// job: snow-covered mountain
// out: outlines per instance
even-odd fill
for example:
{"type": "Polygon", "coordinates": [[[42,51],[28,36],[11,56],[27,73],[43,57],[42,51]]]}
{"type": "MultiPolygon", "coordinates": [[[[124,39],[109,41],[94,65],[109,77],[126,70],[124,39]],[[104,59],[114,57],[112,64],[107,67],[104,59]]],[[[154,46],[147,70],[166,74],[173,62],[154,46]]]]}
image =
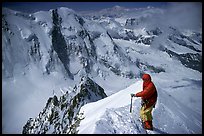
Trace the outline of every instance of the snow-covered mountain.
{"type": "MultiPolygon", "coordinates": [[[[76,109],[75,116],[79,113],[81,106],[86,116],[81,121],[78,128],[80,133],[144,133],[137,129],[126,129],[118,126],[126,120],[130,119],[130,115],[126,112],[129,102],[129,96],[130,90],[125,93],[126,88],[134,83],[131,92],[139,91],[136,85],[141,84],[140,77],[144,72],[148,73],[152,76],[157,87],[160,92],[159,103],[155,110],[155,114],[159,114],[165,117],[156,123],[156,127],[167,133],[201,133],[203,128],[198,125],[202,124],[202,112],[201,108],[202,92],[202,27],[201,22],[195,23],[197,29],[182,27],[181,28],[179,22],[175,23],[173,17],[164,20],[165,16],[172,17],[163,9],[155,8],[151,7],[139,9],[128,9],[117,6],[112,8],[90,13],[86,12],[77,13],[71,9],[63,7],[46,11],[41,11],[31,14],[24,13],[4,8],[2,10],[2,58],[3,120],[3,133],[21,133],[23,128],[23,133],[68,133],[68,129],[73,122],[64,124],[60,127],[56,125],[63,121],[68,122],[69,116],[63,116],[64,112],[69,110],[71,105],[64,109],[59,108],[65,102],[71,103],[72,99],[68,98],[72,90],[76,90],[75,86],[80,86],[84,76],[91,80],[95,84],[101,86],[108,97],[101,100],[97,102],[84,105],[81,102],[76,109]],[[89,113],[88,109],[97,107],[101,105],[101,111],[97,116],[91,116],[95,113],[89,113]],[[59,118],[47,121],[51,115],[52,111],[56,111],[59,118]],[[175,116],[180,121],[172,123],[164,122],[170,118],[174,119],[175,116]],[[174,101],[180,110],[179,112],[174,106],[164,100],[174,101]],[[122,116],[121,121],[115,112],[122,114],[124,109],[126,118],[122,116]],[[113,96],[118,95],[124,95],[124,100],[113,96]],[[58,100],[60,104],[56,106],[52,101],[58,100]],[[192,112],[190,119],[195,121],[191,123],[187,117],[192,112]],[[84,127],[90,126],[90,130],[83,131],[84,127]],[[175,124],[180,125],[179,129],[174,130],[175,124]],[[125,101],[120,105],[116,103],[121,100],[125,101]],[[115,103],[109,107],[107,102],[115,103]],[[47,112],[39,114],[42,109],[47,112]],[[119,120],[112,125],[109,123],[119,120]],[[51,102],[48,107],[44,105],[51,102]],[[107,118],[107,123],[102,120],[107,118]],[[102,105],[100,101],[107,103],[102,105]],[[92,108],[91,104],[97,104],[92,108]],[[17,122],[11,126],[11,122],[17,122]],[[167,130],[168,126],[173,129],[167,130]],[[52,100],[48,98],[53,96],[52,100]],[[64,96],[65,100],[61,101],[64,96]],[[88,118],[92,119],[87,122],[88,118]],[[35,123],[35,127],[31,126],[35,123]]],[[[137,109],[134,116],[138,116],[137,109]]],[[[130,122],[126,125],[135,125],[130,122]]]]}
{"type": "Polygon", "coordinates": [[[99,100],[104,98],[108,96],[105,94],[103,89],[95,83],[89,78],[87,77],[83,77],[81,82],[80,82],[79,86],[77,86],[70,92],[67,91],[64,95],[61,96],[59,100],[58,100],[57,96],[51,97],[48,100],[45,108],[39,114],[35,119],[30,118],[27,122],[23,129],[23,134],[41,134],[52,133],[57,134],[66,133],[70,134],[72,133],[76,133],[77,125],[79,126],[80,120],[83,119],[81,114],[78,114],[81,107],[85,104],[99,100]]]}

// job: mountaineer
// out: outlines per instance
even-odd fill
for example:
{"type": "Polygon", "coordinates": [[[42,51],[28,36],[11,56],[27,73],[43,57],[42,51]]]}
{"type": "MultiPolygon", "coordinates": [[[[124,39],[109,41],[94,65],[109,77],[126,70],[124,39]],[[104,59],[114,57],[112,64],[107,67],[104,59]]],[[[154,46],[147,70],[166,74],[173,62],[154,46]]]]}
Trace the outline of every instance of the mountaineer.
{"type": "Polygon", "coordinates": [[[144,128],[149,130],[153,130],[153,126],[152,122],[153,118],[152,115],[152,111],[155,106],[157,99],[157,90],[154,84],[151,79],[151,76],[148,74],[143,74],[142,78],[143,82],[143,89],[142,91],[135,94],[131,94],[131,97],[141,97],[142,101],[141,102],[141,107],[142,105],[140,112],[140,117],[142,121],[143,126],[144,128]]]}

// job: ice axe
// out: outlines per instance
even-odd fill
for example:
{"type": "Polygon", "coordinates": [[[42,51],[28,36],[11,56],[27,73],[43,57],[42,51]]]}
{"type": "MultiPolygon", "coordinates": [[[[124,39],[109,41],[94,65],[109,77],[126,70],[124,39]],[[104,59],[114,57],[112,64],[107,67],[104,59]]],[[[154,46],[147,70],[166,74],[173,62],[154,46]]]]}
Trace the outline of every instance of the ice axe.
{"type": "Polygon", "coordinates": [[[130,114],[132,111],[132,99],[133,97],[130,93],[131,97],[131,101],[130,108],[130,114]]]}

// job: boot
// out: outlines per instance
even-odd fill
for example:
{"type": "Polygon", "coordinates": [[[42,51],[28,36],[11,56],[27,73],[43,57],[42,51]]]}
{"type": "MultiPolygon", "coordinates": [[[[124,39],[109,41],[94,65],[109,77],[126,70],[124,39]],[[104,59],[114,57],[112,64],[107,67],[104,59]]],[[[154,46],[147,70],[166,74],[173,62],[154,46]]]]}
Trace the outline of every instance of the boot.
{"type": "Polygon", "coordinates": [[[153,128],[152,121],[145,121],[144,124],[144,128],[149,130],[153,130],[153,128]]]}
{"type": "Polygon", "coordinates": [[[151,128],[149,129],[153,130],[153,126],[152,121],[149,121],[151,128]]]}
{"type": "Polygon", "coordinates": [[[145,130],[146,128],[145,122],[142,122],[142,126],[145,130]]]}

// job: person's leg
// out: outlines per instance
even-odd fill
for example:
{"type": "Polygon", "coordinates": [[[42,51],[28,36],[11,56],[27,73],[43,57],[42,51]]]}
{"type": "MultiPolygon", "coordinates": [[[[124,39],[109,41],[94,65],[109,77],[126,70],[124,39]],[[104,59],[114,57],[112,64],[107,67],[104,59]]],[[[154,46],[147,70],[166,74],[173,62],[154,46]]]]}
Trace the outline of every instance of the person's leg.
{"type": "Polygon", "coordinates": [[[142,107],[140,111],[140,116],[143,122],[144,126],[142,126],[146,129],[151,129],[152,130],[153,129],[152,120],[153,119],[152,115],[151,111],[152,112],[153,107],[148,107],[150,108],[145,109],[145,107],[142,107]]]}
{"type": "Polygon", "coordinates": [[[153,130],[152,119],[153,119],[152,115],[152,111],[153,107],[152,106],[150,107],[145,110],[145,113],[147,117],[146,123],[145,121],[146,129],[148,129],[153,130]]]}
{"type": "Polygon", "coordinates": [[[146,130],[145,123],[146,118],[144,110],[145,108],[143,105],[140,110],[140,116],[142,123],[143,128],[145,128],[146,130]]]}
{"type": "Polygon", "coordinates": [[[143,122],[147,120],[147,118],[145,114],[145,109],[144,111],[145,107],[143,105],[140,110],[140,117],[143,122]]]}

